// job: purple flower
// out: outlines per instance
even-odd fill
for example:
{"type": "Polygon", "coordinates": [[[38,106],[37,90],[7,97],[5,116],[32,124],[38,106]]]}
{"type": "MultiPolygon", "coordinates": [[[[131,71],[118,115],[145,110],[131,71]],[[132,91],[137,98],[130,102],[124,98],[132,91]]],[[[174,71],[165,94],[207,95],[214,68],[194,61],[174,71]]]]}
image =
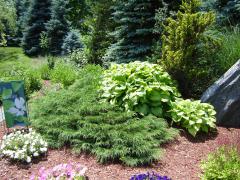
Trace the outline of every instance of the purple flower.
{"type": "Polygon", "coordinates": [[[130,178],[130,180],[171,180],[169,177],[165,176],[161,176],[152,172],[152,173],[151,175],[148,171],[146,174],[141,174],[135,175],[130,178]]]}

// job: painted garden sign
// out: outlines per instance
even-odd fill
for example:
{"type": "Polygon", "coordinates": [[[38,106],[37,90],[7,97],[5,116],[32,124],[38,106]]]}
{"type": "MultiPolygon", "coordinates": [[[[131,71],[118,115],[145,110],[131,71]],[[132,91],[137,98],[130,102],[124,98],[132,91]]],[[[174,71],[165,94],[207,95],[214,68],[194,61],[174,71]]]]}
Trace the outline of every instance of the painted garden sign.
{"type": "Polygon", "coordinates": [[[26,126],[27,124],[27,108],[26,99],[24,91],[24,81],[12,81],[10,82],[0,82],[0,94],[1,94],[4,111],[6,122],[7,127],[10,128],[16,126],[26,126]]]}

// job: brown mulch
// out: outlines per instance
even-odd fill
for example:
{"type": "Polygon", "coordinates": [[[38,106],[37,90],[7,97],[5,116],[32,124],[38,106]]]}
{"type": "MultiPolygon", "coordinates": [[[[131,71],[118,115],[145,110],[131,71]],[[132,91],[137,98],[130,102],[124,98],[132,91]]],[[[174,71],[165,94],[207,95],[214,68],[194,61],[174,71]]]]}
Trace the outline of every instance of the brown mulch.
{"type": "Polygon", "coordinates": [[[201,135],[194,139],[185,133],[183,131],[176,141],[164,146],[165,153],[163,159],[149,167],[133,168],[127,167],[117,164],[102,165],[96,162],[95,158],[92,156],[82,155],[78,156],[72,155],[69,150],[50,150],[46,159],[39,162],[31,164],[29,167],[22,167],[15,164],[11,164],[5,160],[0,160],[0,180],[11,179],[23,180],[28,179],[31,174],[38,172],[39,168],[43,166],[49,168],[61,163],[76,162],[80,163],[88,167],[88,171],[87,174],[90,180],[128,180],[133,175],[137,173],[144,173],[148,171],[154,171],[162,175],[166,175],[170,177],[174,180],[195,180],[199,179],[199,175],[201,172],[199,165],[201,160],[207,157],[208,153],[212,152],[222,145],[226,145],[231,144],[238,145],[240,150],[240,129],[228,129],[219,127],[217,133],[206,136],[207,135],[201,135]]]}

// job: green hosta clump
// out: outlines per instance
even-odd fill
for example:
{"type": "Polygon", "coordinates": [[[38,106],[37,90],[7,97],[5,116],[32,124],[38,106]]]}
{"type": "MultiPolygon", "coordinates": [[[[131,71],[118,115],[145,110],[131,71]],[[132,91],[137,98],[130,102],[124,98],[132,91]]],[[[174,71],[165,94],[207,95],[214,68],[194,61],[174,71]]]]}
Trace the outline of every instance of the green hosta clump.
{"type": "Polygon", "coordinates": [[[194,136],[200,131],[207,132],[210,130],[208,129],[213,129],[216,127],[215,122],[216,124],[216,119],[215,117],[216,113],[213,106],[209,104],[205,103],[202,103],[199,101],[183,100],[179,100],[177,101],[172,103],[172,108],[171,113],[172,121],[176,123],[187,129],[190,134],[194,136]]]}
{"type": "Polygon", "coordinates": [[[147,62],[134,62],[127,64],[113,64],[110,69],[105,71],[104,75],[104,79],[102,84],[103,94],[102,96],[104,99],[112,104],[118,105],[122,107],[126,110],[132,110],[141,114],[145,115],[152,114],[159,117],[163,117],[169,109],[171,103],[179,94],[172,79],[170,78],[169,74],[164,71],[161,66],[155,64],[151,64],[147,62]]]}

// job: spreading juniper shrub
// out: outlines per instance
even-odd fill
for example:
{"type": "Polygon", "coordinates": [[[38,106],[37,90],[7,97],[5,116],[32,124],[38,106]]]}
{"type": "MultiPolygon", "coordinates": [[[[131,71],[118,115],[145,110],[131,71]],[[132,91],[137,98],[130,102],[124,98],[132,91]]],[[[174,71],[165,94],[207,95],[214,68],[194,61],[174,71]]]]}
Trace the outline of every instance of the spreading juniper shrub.
{"type": "Polygon", "coordinates": [[[69,144],[76,153],[85,152],[94,154],[100,163],[113,162],[120,162],[129,166],[145,165],[159,159],[162,153],[160,144],[173,140],[177,133],[175,129],[169,128],[164,119],[159,118],[152,116],[147,116],[143,118],[137,117],[134,112],[126,112],[119,108],[108,103],[100,103],[99,98],[99,87],[101,83],[102,74],[102,70],[99,66],[88,65],[80,71],[80,79],[67,89],[63,89],[57,92],[53,92],[32,102],[31,105],[32,113],[32,126],[46,138],[51,147],[59,148],[69,144]]]}

